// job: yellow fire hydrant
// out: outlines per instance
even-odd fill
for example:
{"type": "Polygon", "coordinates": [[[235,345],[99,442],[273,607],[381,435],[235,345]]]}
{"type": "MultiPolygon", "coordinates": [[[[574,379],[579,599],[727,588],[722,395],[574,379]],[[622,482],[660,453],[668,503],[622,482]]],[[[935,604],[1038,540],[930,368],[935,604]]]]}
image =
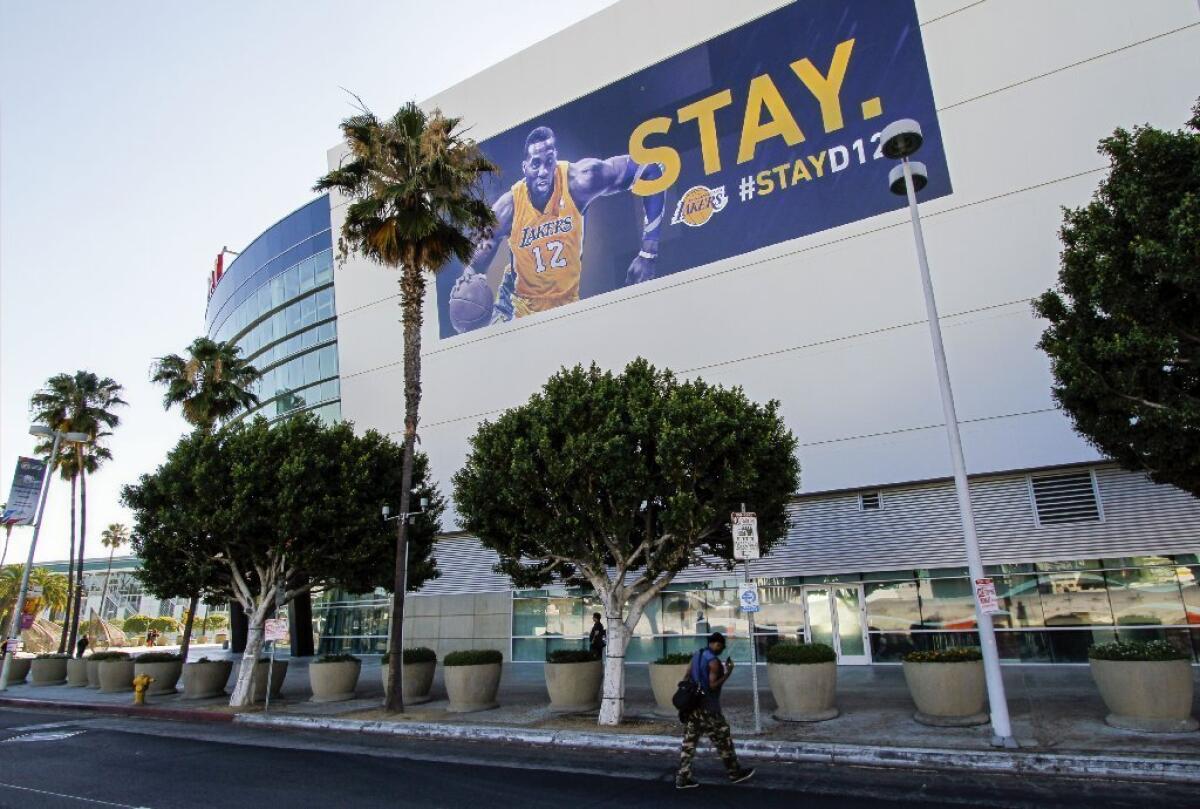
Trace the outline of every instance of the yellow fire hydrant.
{"type": "Polygon", "coordinates": [[[133,679],[134,693],[134,705],[144,705],[146,692],[149,686],[155,679],[146,674],[142,674],[133,679]]]}

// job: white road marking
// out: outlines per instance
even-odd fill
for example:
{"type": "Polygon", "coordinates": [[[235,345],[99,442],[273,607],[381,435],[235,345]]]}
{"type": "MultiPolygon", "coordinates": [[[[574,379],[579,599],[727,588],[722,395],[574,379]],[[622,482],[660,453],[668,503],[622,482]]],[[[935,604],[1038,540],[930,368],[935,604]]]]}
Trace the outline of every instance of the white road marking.
{"type": "Polygon", "coordinates": [[[86,732],[81,730],[75,731],[52,731],[28,733],[16,736],[0,741],[0,743],[54,741],[69,738],[86,732]]]}
{"type": "Polygon", "coordinates": [[[47,723],[7,728],[7,730],[17,732],[24,732],[50,729],[77,725],[80,720],[72,720],[68,721],[64,721],[47,723]]]}
{"type": "Polygon", "coordinates": [[[80,796],[32,788],[4,782],[0,782],[0,787],[50,796],[75,800],[91,804],[114,807],[118,807],[121,809],[150,809],[150,807],[141,807],[106,801],[80,796]]]}

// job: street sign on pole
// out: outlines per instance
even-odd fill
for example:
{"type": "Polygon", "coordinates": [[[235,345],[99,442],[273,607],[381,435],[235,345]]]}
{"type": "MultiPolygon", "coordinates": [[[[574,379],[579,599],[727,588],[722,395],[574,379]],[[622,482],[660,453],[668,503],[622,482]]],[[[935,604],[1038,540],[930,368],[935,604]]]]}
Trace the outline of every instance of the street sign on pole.
{"type": "Polygon", "coordinates": [[[757,653],[754,614],[759,611],[759,606],[757,590],[751,575],[750,560],[760,558],[756,513],[746,511],[746,504],[742,503],[740,512],[732,512],[731,519],[734,558],[743,561],[745,572],[745,582],[739,586],[738,602],[743,612],[747,613],[749,637],[755,734],[762,734],[762,729],[758,688],[757,653]]]}
{"type": "Polygon", "coordinates": [[[759,544],[756,513],[743,511],[731,513],[731,525],[733,541],[733,555],[735,560],[755,560],[760,558],[759,544]]]}
{"type": "Polygon", "coordinates": [[[760,607],[756,585],[751,582],[746,582],[739,586],[738,595],[739,605],[741,610],[746,613],[756,613],[760,611],[760,607]]]}
{"type": "Polygon", "coordinates": [[[288,636],[288,623],[286,619],[272,618],[274,619],[266,619],[264,623],[264,641],[275,641],[286,640],[288,636]]]}
{"type": "Polygon", "coordinates": [[[996,614],[1002,612],[999,602],[994,580],[988,577],[974,579],[976,597],[981,610],[986,614],[996,614]]]}

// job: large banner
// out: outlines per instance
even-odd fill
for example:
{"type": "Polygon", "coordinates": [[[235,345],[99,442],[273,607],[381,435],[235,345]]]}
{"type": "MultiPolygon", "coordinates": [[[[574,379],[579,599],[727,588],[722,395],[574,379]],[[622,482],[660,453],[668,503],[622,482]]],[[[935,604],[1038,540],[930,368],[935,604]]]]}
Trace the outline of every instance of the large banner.
{"type": "Polygon", "coordinates": [[[8,525],[28,525],[34,522],[46,466],[45,462],[39,459],[24,457],[19,457],[11,489],[3,512],[0,516],[0,523],[8,525]]]}
{"type": "MultiPolygon", "coordinates": [[[[806,0],[789,5],[480,143],[499,170],[486,187],[499,224],[491,239],[480,242],[469,266],[453,265],[440,274],[436,285],[442,338],[562,307],[589,297],[870,217],[905,204],[887,191],[886,174],[895,164],[881,156],[879,131],[894,119],[914,118],[922,125],[925,141],[918,158],[929,167],[929,183],[921,195],[926,201],[952,192],[913,0],[806,0]]],[[[569,64],[547,65],[547,70],[571,70],[569,64]]]]}

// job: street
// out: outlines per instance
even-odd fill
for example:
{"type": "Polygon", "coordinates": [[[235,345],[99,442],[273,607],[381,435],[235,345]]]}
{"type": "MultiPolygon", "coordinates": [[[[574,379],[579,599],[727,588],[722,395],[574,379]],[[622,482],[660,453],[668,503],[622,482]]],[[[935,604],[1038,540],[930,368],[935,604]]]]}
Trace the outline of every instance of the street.
{"type": "Polygon", "coordinates": [[[1150,800],[1187,802],[1192,789],[1184,785],[1136,784],[1044,778],[982,777],[967,773],[950,776],[913,771],[762,763],[752,783],[736,787],[725,784],[714,755],[701,752],[696,773],[704,787],[681,794],[672,787],[674,759],[664,756],[541,752],[519,747],[498,748],[469,743],[438,743],[257,730],[229,725],[96,717],[77,713],[4,709],[0,711],[0,807],[217,807],[280,804],[298,807],[507,807],[693,806],[696,801],[751,804],[758,809],[803,805],[816,807],[981,805],[986,806],[1133,806],[1150,800]]]}

